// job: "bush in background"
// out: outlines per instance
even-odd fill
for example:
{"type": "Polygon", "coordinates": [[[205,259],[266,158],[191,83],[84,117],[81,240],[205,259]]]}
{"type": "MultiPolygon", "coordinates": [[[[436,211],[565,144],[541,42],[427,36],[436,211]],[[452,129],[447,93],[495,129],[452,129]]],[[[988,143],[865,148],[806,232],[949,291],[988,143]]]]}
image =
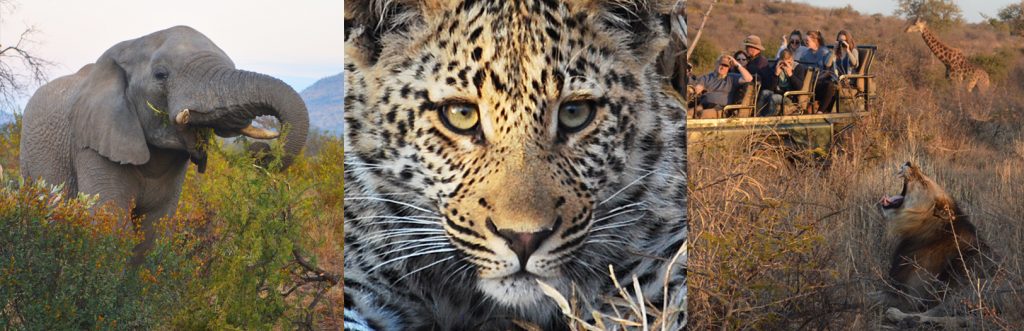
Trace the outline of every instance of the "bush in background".
{"type": "Polygon", "coordinates": [[[941,31],[946,29],[963,23],[963,18],[961,9],[951,0],[897,0],[897,8],[894,14],[902,17],[908,20],[914,20],[919,18],[928,22],[930,28],[941,31]]]}
{"type": "Polygon", "coordinates": [[[112,208],[101,208],[91,215],[88,210],[95,202],[95,197],[82,196],[71,198],[62,195],[59,188],[40,183],[35,185],[20,183],[19,187],[0,188],[0,329],[40,329],[59,330],[82,329],[152,329],[166,321],[167,316],[162,313],[171,307],[177,307],[193,269],[191,261],[180,254],[174,237],[158,241],[147,263],[137,268],[127,268],[127,259],[141,238],[132,231],[126,231],[124,213],[112,208]]]}
{"type": "Polygon", "coordinates": [[[145,264],[137,269],[127,268],[127,259],[140,236],[126,224],[125,212],[112,208],[94,207],[95,197],[68,198],[61,196],[59,188],[18,183],[17,158],[20,124],[16,123],[0,125],[0,158],[6,180],[0,180],[0,329],[286,329],[339,328],[341,324],[341,254],[343,149],[340,138],[316,137],[318,154],[300,157],[285,171],[279,171],[280,144],[274,144],[272,157],[248,155],[245,140],[239,149],[219,141],[209,154],[207,173],[199,175],[190,164],[176,217],[159,221],[157,231],[165,234],[148,254],[145,264]]]}

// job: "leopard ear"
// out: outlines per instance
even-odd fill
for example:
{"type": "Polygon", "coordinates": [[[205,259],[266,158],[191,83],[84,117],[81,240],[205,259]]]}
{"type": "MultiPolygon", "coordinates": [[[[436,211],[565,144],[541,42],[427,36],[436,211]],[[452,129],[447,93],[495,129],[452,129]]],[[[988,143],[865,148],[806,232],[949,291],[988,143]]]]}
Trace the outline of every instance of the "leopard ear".
{"type": "Polygon", "coordinates": [[[426,16],[434,14],[442,14],[453,6],[459,1],[449,0],[350,0],[345,2],[345,14],[344,31],[346,43],[346,56],[351,57],[354,62],[360,65],[372,65],[377,62],[385,45],[391,37],[400,37],[418,24],[423,22],[426,16]]]}
{"type": "Polygon", "coordinates": [[[669,19],[667,15],[673,11],[675,1],[641,0],[598,0],[592,2],[591,6],[598,6],[597,10],[600,14],[599,21],[610,30],[620,33],[624,36],[626,45],[641,59],[647,61],[660,54],[668,43],[667,35],[671,28],[669,19]]]}

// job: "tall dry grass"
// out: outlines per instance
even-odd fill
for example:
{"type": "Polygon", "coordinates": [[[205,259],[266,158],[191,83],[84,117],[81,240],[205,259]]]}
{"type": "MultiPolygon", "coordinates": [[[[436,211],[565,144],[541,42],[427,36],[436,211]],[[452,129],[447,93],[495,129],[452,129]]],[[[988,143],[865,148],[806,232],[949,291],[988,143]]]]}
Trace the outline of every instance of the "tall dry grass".
{"type": "MultiPolygon", "coordinates": [[[[880,88],[873,112],[839,135],[824,157],[799,157],[803,152],[753,139],[716,145],[694,142],[689,149],[690,204],[689,325],[694,329],[880,329],[892,326],[883,323],[883,309],[870,300],[870,293],[887,288],[884,280],[895,243],[874,203],[884,194],[897,194],[901,182],[894,176],[897,166],[908,160],[918,164],[957,200],[978,228],[980,236],[1002,260],[996,284],[974,283],[989,286],[980,294],[956,294],[953,298],[971,328],[1024,329],[1020,308],[1024,306],[1024,254],[1024,111],[1024,82],[1020,40],[1002,40],[1001,33],[978,24],[940,35],[952,44],[968,46],[988,42],[990,47],[968,49],[968,55],[988,55],[1003,51],[995,88],[986,95],[961,93],[943,79],[943,69],[924,46],[919,36],[903,33],[903,21],[887,17],[872,17],[846,13],[839,22],[872,22],[876,24],[829,26],[828,33],[849,27],[861,43],[877,44],[880,50],[874,66],[880,88]]],[[[824,25],[825,11],[798,4],[753,1],[735,6],[750,6],[750,10],[716,10],[721,18],[767,19],[770,33],[795,28],[791,14],[804,16],[804,26],[824,25]]],[[[721,31],[709,30],[707,35],[715,44],[725,44],[721,31]]],[[[729,40],[741,40],[743,33],[738,33],[729,40]]],[[[709,29],[724,26],[709,23],[709,29]]]]}

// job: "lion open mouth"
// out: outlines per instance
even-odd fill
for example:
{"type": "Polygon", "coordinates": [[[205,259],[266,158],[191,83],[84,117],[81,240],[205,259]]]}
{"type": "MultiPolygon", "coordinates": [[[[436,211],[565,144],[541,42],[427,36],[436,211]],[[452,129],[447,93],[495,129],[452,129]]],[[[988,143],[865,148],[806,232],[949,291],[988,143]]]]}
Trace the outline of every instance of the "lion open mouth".
{"type": "Polygon", "coordinates": [[[906,196],[908,185],[909,179],[907,173],[908,166],[904,165],[900,170],[897,176],[903,178],[903,183],[901,193],[897,195],[891,196],[883,196],[879,203],[882,209],[892,209],[899,208],[903,205],[905,194],[906,196]]]}

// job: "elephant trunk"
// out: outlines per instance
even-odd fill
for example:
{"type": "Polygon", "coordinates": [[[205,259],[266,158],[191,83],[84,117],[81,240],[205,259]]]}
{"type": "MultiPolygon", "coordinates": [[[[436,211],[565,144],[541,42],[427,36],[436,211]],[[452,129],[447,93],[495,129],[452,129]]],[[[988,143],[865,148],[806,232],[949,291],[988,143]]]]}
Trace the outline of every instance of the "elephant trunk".
{"type": "MultiPolygon", "coordinates": [[[[242,71],[243,81],[253,83],[250,87],[256,95],[264,95],[263,102],[270,107],[270,115],[274,116],[280,121],[282,133],[287,134],[283,148],[285,154],[282,162],[284,167],[290,166],[295,156],[300,154],[306,142],[309,128],[308,111],[304,102],[296,91],[288,85],[280,80],[272,77],[256,73],[242,71]]],[[[271,139],[276,138],[276,134],[255,128],[250,125],[240,130],[240,134],[259,139],[271,139]]]]}
{"type": "Polygon", "coordinates": [[[264,115],[274,116],[280,121],[282,133],[286,133],[283,149],[285,153],[282,160],[284,168],[289,166],[296,155],[300,154],[305,144],[309,127],[308,113],[304,102],[296,91],[279,79],[258,73],[228,68],[227,69],[206,71],[213,77],[205,80],[206,84],[198,84],[184,101],[173,105],[176,112],[172,116],[176,124],[212,128],[219,136],[234,136],[239,134],[258,139],[272,139],[277,138],[278,133],[253,126],[253,121],[256,117],[264,115]]]}

